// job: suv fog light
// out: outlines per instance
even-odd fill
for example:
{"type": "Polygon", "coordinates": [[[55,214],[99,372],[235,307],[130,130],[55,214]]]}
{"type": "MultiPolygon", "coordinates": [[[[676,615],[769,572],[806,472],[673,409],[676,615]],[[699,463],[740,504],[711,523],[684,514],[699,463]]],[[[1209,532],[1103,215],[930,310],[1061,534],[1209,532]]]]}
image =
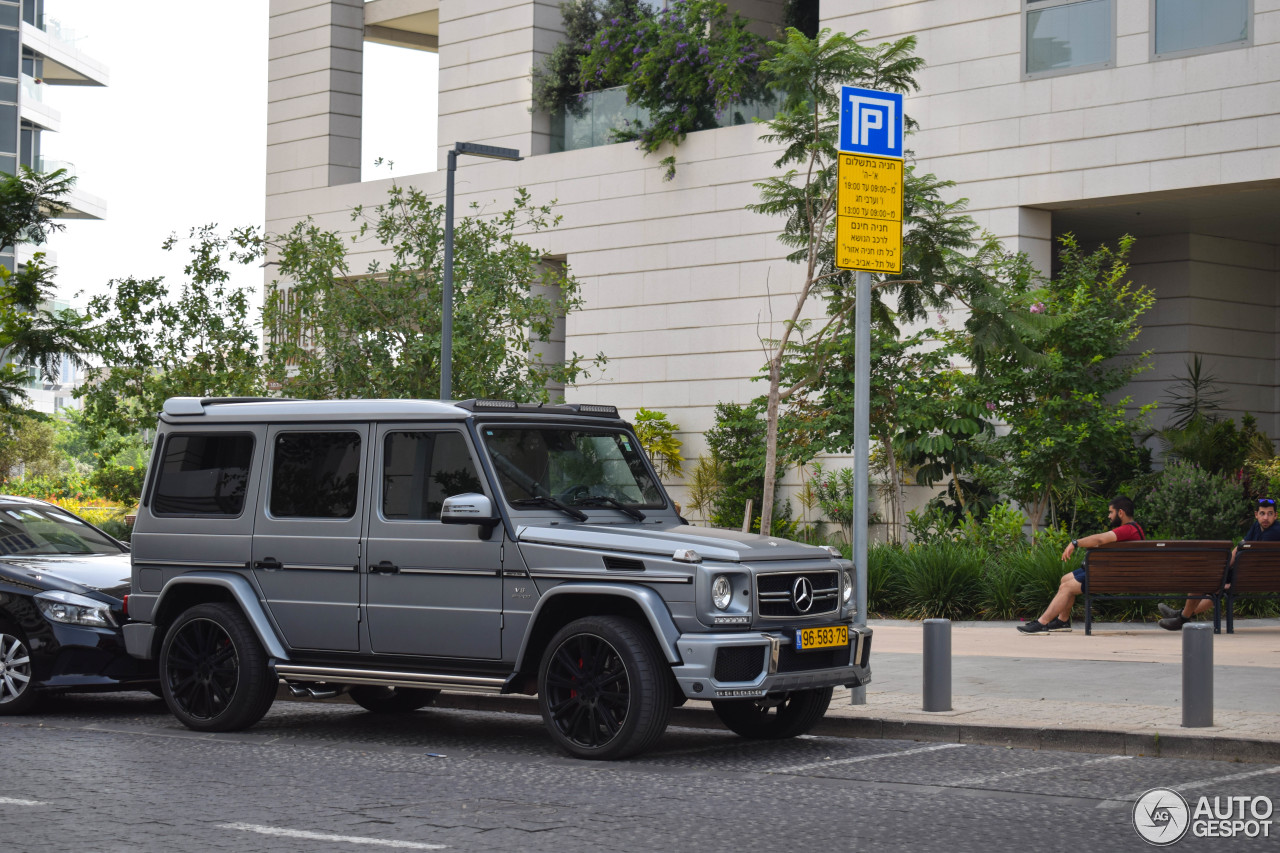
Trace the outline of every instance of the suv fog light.
{"type": "Polygon", "coordinates": [[[853,595],[855,582],[852,570],[846,569],[842,571],[843,578],[842,603],[847,604],[853,595]]]}
{"type": "Polygon", "coordinates": [[[719,575],[715,577],[712,586],[712,593],[713,603],[716,608],[723,611],[729,607],[732,599],[732,590],[729,578],[725,575],[719,575]]]}

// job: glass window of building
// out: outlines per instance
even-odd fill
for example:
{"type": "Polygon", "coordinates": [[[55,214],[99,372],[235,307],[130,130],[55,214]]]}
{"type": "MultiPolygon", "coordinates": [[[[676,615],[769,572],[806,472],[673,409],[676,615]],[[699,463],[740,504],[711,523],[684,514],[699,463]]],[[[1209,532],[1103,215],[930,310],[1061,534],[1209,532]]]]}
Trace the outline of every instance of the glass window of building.
{"type": "Polygon", "coordinates": [[[1252,0],[1152,0],[1152,54],[1157,57],[1218,50],[1248,45],[1251,41],[1252,0]]]}
{"type": "Polygon", "coordinates": [[[1109,67],[1114,64],[1115,0],[1027,0],[1024,4],[1023,39],[1024,73],[1028,76],[1040,76],[1109,67]]]}

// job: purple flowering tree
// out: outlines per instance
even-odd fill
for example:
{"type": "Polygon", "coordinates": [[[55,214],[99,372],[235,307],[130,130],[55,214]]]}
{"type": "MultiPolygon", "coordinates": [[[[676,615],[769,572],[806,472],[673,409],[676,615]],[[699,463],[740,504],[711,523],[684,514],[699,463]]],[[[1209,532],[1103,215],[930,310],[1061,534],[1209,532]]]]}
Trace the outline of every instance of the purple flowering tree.
{"type": "MultiPolygon", "coordinates": [[[[609,19],[589,43],[578,74],[584,89],[606,87],[622,80],[630,103],[647,109],[649,121],[615,131],[618,141],[635,139],[646,153],[655,153],[666,145],[677,146],[689,132],[717,127],[735,103],[767,97],[766,82],[760,71],[767,43],[748,28],[748,22],[737,13],[730,14],[725,4],[708,0],[673,0],[668,10],[633,18],[621,17],[609,19]]],[[[662,160],[668,180],[675,175],[675,158],[673,153],[662,160]]]]}

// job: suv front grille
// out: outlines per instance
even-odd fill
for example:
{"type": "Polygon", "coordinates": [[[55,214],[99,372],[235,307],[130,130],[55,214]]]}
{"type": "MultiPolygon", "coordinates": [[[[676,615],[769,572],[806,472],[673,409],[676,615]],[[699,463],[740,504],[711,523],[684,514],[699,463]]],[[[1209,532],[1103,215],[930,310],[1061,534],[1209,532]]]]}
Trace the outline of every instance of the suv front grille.
{"type": "Polygon", "coordinates": [[[787,572],[757,575],[756,581],[759,616],[769,618],[805,618],[838,612],[840,595],[840,573],[836,571],[808,571],[804,572],[787,572]],[[797,607],[797,595],[801,597],[797,607]]]}
{"type": "Polygon", "coordinates": [[[764,669],[764,653],[767,647],[756,645],[754,646],[738,646],[721,648],[717,650],[714,672],[714,677],[717,682],[737,682],[754,681],[764,669]]]}

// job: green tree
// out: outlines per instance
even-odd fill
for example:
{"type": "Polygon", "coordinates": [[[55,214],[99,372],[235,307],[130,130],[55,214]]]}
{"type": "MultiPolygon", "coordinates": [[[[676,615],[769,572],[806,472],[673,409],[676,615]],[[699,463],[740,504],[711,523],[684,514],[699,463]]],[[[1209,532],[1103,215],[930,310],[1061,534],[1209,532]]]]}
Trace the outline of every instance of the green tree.
{"type": "MultiPolygon", "coordinates": [[[[768,343],[772,351],[765,369],[767,376],[765,494],[769,494],[777,479],[779,422],[783,406],[797,400],[823,380],[828,360],[848,343],[848,321],[853,312],[854,273],[835,267],[837,152],[840,84],[851,84],[883,91],[908,92],[917,89],[915,75],[924,64],[915,54],[914,36],[873,46],[860,43],[866,32],[850,35],[823,30],[813,40],[789,28],[785,42],[770,44],[772,58],[761,67],[786,93],[783,107],[761,138],[784,148],[776,167],[787,171],[758,184],[762,200],[749,209],[786,220],[779,239],[792,250],[787,259],[802,266],[803,276],[790,316],[784,319],[781,337],[768,343]],[[826,299],[826,317],[815,324],[802,319],[810,296],[826,299]]],[[[873,294],[872,322],[896,334],[897,322],[922,320],[929,310],[959,302],[967,311],[964,330],[969,358],[980,373],[994,353],[1007,353],[1022,359],[1034,359],[1019,329],[1040,324],[1019,302],[1006,299],[997,279],[1011,271],[1009,256],[994,237],[980,234],[972,220],[963,214],[965,201],[946,202],[942,193],[952,185],[908,166],[904,174],[904,234],[902,275],[878,281],[873,294]],[[884,300],[890,292],[896,297],[896,312],[884,300]]]]}
{"type": "MultiPolygon", "coordinates": [[[[249,260],[237,248],[233,238],[219,235],[211,225],[191,230],[188,245],[190,257],[184,268],[186,280],[175,292],[163,278],[110,281],[108,292],[91,300],[92,346],[105,365],[94,369],[76,393],[84,402],[84,419],[94,449],[104,456],[116,453],[123,438],[154,427],[154,420],[165,399],[172,396],[257,396],[265,393],[257,325],[253,318],[254,289],[233,285],[228,267],[249,260]]],[[[171,251],[181,242],[173,236],[163,246],[171,251]]]]}
{"type": "Polygon", "coordinates": [[[1026,508],[1035,532],[1058,497],[1094,493],[1135,476],[1142,469],[1142,455],[1133,436],[1154,404],[1140,407],[1136,416],[1129,415],[1130,397],[1116,398],[1119,391],[1148,366],[1148,353],[1128,354],[1141,329],[1139,319],[1155,303],[1151,290],[1127,282],[1128,256],[1134,239],[1123,236],[1115,248],[1104,246],[1086,252],[1070,234],[1060,241],[1059,271],[1036,292],[1045,294],[1037,309],[1056,321],[1026,343],[1044,354],[1043,359],[1030,365],[1006,353],[989,359],[983,378],[983,396],[996,407],[995,412],[1011,429],[995,443],[1004,461],[1005,490],[1026,508]]]}
{"type": "MultiPolygon", "coordinates": [[[[305,219],[279,238],[243,232],[244,245],[275,263],[280,277],[270,285],[264,311],[268,378],[288,395],[307,398],[354,397],[433,398],[438,395],[440,372],[444,207],[429,200],[420,190],[392,185],[387,200],[369,212],[359,206],[352,213],[357,233],[346,239],[305,219]],[[380,252],[388,262],[371,261],[363,273],[352,270],[349,252],[380,252]]],[[[453,386],[455,397],[498,397],[527,401],[549,401],[548,383],[571,383],[589,375],[588,367],[605,362],[602,353],[591,359],[572,352],[563,363],[542,361],[537,346],[551,338],[557,319],[581,305],[578,283],[560,262],[548,262],[543,252],[516,235],[546,231],[560,222],[551,205],[534,205],[527,190],[518,188],[512,206],[493,215],[471,214],[456,221],[454,263],[453,386]]]]}
{"type": "Polygon", "coordinates": [[[660,479],[683,476],[683,458],[681,454],[682,442],[675,436],[680,426],[671,422],[665,413],[646,409],[642,407],[636,413],[633,424],[638,438],[654,465],[660,479]]]}
{"type": "MultiPolygon", "coordinates": [[[[26,397],[27,365],[35,366],[45,378],[53,380],[59,376],[61,358],[66,355],[82,365],[86,344],[83,317],[73,310],[53,310],[46,306],[55,295],[54,268],[46,264],[44,252],[36,252],[20,269],[12,270],[0,265],[0,408],[13,409],[26,397]]],[[[18,174],[0,174],[0,253],[12,253],[20,245],[40,245],[54,232],[64,227],[54,219],[63,209],[61,201],[70,191],[75,179],[61,170],[43,175],[21,166],[18,174]]]]}
{"type": "Polygon", "coordinates": [[[62,459],[55,445],[55,426],[51,419],[39,413],[24,411],[13,411],[0,414],[0,482],[13,477],[51,477],[60,470],[62,459]]]}

